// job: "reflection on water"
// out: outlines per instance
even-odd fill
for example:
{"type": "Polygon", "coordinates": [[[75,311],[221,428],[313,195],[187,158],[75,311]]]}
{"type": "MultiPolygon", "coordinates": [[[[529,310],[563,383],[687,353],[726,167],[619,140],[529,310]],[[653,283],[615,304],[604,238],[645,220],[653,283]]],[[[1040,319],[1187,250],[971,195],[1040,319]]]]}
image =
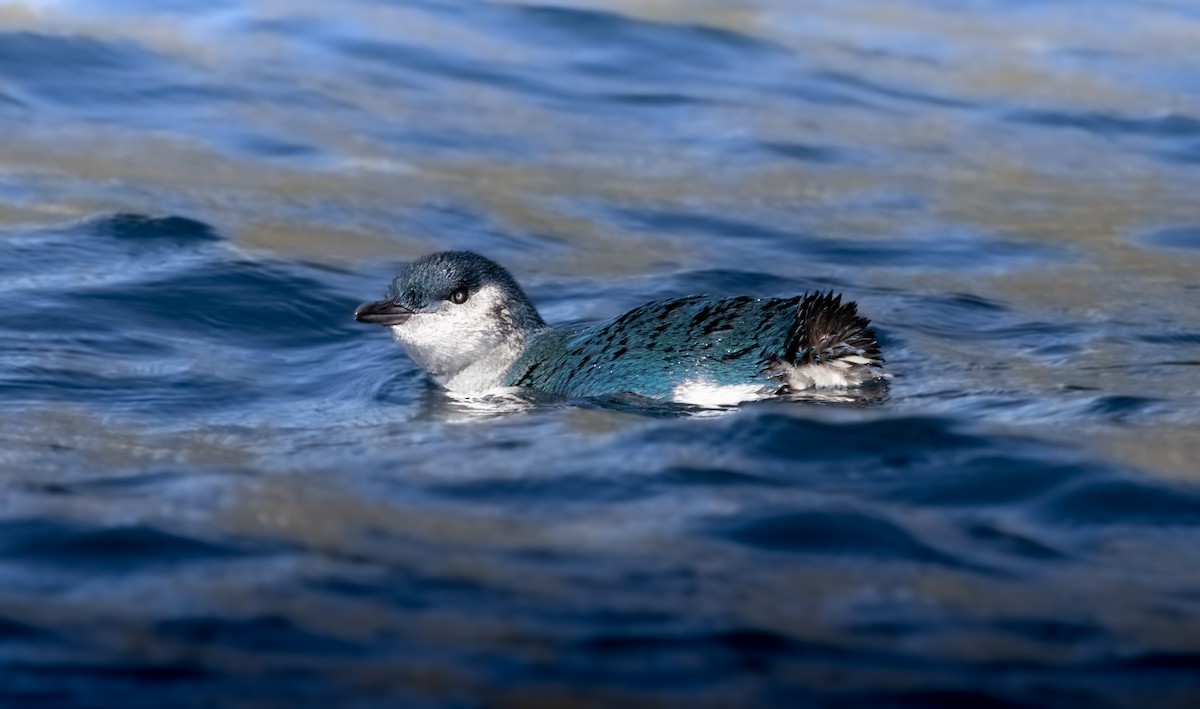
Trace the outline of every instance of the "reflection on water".
{"type": "Polygon", "coordinates": [[[9,703],[175,705],[227,703],[590,704],[1192,706],[1197,695],[1200,519],[1200,372],[1195,193],[1200,121],[1195,53],[1200,17],[1186,2],[1015,3],[861,2],[504,2],[92,3],[58,0],[0,6],[0,456],[0,653],[5,664],[0,696],[9,703]],[[552,323],[601,320],[651,299],[697,292],[775,296],[825,288],[847,293],[875,323],[894,378],[884,390],[703,411],[617,397],[597,401],[457,400],[436,389],[379,331],[353,323],[354,305],[380,294],[402,261],[444,247],[477,249],[509,266],[552,323]]]}

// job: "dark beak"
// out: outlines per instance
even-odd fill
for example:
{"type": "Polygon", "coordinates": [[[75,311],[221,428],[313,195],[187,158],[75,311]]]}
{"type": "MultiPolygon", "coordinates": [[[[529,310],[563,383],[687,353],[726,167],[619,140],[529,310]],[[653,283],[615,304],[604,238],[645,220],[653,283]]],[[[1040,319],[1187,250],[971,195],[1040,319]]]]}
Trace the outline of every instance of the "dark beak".
{"type": "Polygon", "coordinates": [[[360,322],[390,326],[398,325],[404,323],[415,312],[391,300],[386,300],[366,303],[358,307],[355,313],[355,319],[360,322]]]}

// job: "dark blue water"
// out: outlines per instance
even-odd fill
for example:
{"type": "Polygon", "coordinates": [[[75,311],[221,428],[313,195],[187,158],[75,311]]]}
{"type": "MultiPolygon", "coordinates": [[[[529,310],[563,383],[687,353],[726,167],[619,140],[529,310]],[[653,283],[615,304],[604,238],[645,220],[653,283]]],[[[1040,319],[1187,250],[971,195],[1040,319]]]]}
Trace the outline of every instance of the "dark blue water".
{"type": "Polygon", "coordinates": [[[1200,15],[1186,2],[792,2],[382,3],[64,2],[0,6],[0,570],[0,703],[9,706],[489,706],[1190,707],[1200,700],[1200,220],[1195,204],[1200,156],[1200,15]],[[353,322],[355,305],[379,297],[401,262],[448,247],[477,249],[509,266],[552,323],[607,318],[650,299],[698,292],[779,297],[819,288],[845,292],[875,322],[893,378],[886,389],[705,411],[618,400],[546,402],[520,407],[466,402],[445,396],[377,329],[353,322]]]}

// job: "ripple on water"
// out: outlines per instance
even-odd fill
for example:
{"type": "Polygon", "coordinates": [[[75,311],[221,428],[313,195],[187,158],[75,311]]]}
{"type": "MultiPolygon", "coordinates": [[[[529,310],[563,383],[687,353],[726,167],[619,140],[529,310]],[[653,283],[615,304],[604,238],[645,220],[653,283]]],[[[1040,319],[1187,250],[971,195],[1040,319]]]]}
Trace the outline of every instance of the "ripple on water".
{"type": "Polygon", "coordinates": [[[709,237],[759,241],[764,253],[793,255],[806,263],[840,266],[908,268],[970,270],[1015,266],[1020,264],[1065,261],[1072,253],[1068,249],[1031,240],[1021,241],[968,233],[913,237],[893,236],[887,239],[852,239],[844,237],[825,237],[794,231],[785,231],[750,222],[709,214],[621,208],[613,211],[613,216],[632,228],[652,233],[695,234],[709,237]]]}
{"type": "Polygon", "coordinates": [[[290,618],[268,615],[242,619],[203,617],[176,618],[158,623],[154,629],[161,637],[189,645],[216,649],[227,648],[258,653],[273,653],[318,656],[322,655],[348,657],[367,653],[361,645],[328,635],[316,633],[297,626],[290,618]]]}
{"type": "Polygon", "coordinates": [[[941,108],[961,109],[972,108],[973,104],[967,101],[882,83],[846,73],[833,71],[821,71],[814,76],[818,84],[825,83],[864,97],[894,105],[908,105],[915,108],[933,106],[941,108]]]}
{"type": "Polygon", "coordinates": [[[0,522],[0,563],[37,567],[52,566],[74,573],[85,571],[90,574],[153,570],[164,566],[183,565],[203,560],[221,560],[243,556],[248,553],[236,547],[188,537],[145,526],[98,527],[51,522],[43,519],[0,522]]]}
{"type": "Polygon", "coordinates": [[[815,145],[790,142],[765,142],[761,144],[763,149],[787,159],[805,163],[830,164],[846,163],[852,160],[852,156],[842,149],[819,145],[815,145]]]}
{"type": "Polygon", "coordinates": [[[202,222],[178,216],[154,217],[136,214],[121,213],[106,217],[100,217],[82,222],[76,229],[82,236],[94,234],[125,242],[164,244],[171,246],[186,246],[200,244],[209,244],[218,242],[222,239],[212,227],[202,222]]]}
{"type": "Polygon", "coordinates": [[[985,454],[965,461],[938,479],[922,478],[897,485],[886,493],[887,498],[925,505],[953,507],[959,509],[983,506],[1003,506],[1030,502],[1090,473],[1092,466],[1081,463],[1069,463],[1057,464],[1047,461],[1034,465],[1018,457],[985,454]]]}
{"type": "Polygon", "coordinates": [[[1010,114],[1008,120],[1049,127],[1075,129],[1101,136],[1132,137],[1141,137],[1176,140],[1182,138],[1200,138],[1200,120],[1186,115],[1171,113],[1148,118],[1133,118],[1103,112],[1038,110],[1034,111],[1020,111],[1010,114]]]}
{"type": "Polygon", "coordinates": [[[1173,489],[1165,485],[1153,485],[1143,481],[1120,479],[1101,479],[1084,482],[1039,504],[1036,509],[1055,523],[1067,525],[1088,525],[1109,528],[1132,526],[1169,527],[1200,527],[1200,491],[1181,487],[1173,489]]]}
{"type": "Polygon", "coordinates": [[[54,35],[29,32],[1,32],[0,37],[0,72],[8,78],[11,99],[24,107],[38,110],[41,116],[99,118],[119,117],[124,123],[157,123],[165,115],[186,120],[186,108],[205,109],[227,97],[222,90],[205,85],[199,74],[172,59],[127,40],[106,41],[83,35],[54,35]],[[128,111],[131,106],[154,107],[140,114],[128,111]],[[171,102],[159,102],[165,92],[172,92],[171,102]]]}
{"type": "MultiPolygon", "coordinates": [[[[289,391],[301,402],[320,396],[327,403],[356,397],[387,379],[363,378],[371,362],[396,353],[380,346],[357,359],[354,345],[373,342],[377,333],[355,325],[351,316],[359,298],[338,293],[329,283],[345,277],[332,269],[242,257],[209,225],[187,218],[118,214],[47,230],[14,234],[0,241],[0,275],[11,276],[0,282],[0,327],[15,335],[0,342],[0,390],[13,402],[62,402],[128,416],[168,417],[177,423],[225,412],[244,421],[255,412],[269,419],[284,420],[274,408],[279,395],[289,391]],[[313,377],[314,367],[321,362],[327,376],[313,377]]],[[[288,412],[303,415],[307,406],[288,412]]]]}
{"type": "Polygon", "coordinates": [[[1165,228],[1147,232],[1138,237],[1138,241],[1144,245],[1187,254],[1200,255],[1200,225],[1190,225],[1165,228]]]}
{"type": "Polygon", "coordinates": [[[762,63],[788,54],[783,47],[749,35],[718,27],[647,21],[623,14],[598,10],[544,6],[523,6],[517,11],[522,19],[530,23],[531,38],[550,47],[565,50],[594,49],[572,52],[574,66],[582,72],[630,79],[629,67],[638,67],[637,80],[663,82],[702,77],[707,81],[715,78],[740,76],[743,70],[753,68],[762,69],[762,63]]]}
{"type": "Polygon", "coordinates": [[[757,515],[752,519],[729,523],[720,533],[724,538],[762,550],[812,554],[824,554],[853,559],[859,558],[890,559],[955,566],[960,564],[951,557],[914,538],[900,527],[885,520],[859,513],[819,510],[815,511],[781,513],[768,516],[757,515]]]}

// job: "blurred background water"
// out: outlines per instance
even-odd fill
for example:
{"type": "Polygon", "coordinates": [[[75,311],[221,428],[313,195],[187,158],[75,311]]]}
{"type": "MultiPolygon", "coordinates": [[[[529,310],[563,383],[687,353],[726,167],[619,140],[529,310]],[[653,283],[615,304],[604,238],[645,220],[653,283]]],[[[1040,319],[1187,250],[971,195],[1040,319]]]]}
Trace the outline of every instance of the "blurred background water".
{"type": "Polygon", "coordinates": [[[1013,2],[1009,0],[582,0],[578,2],[45,0],[0,4],[0,700],[46,706],[374,705],[435,706],[1196,706],[1200,701],[1200,77],[1200,12],[1187,0],[1013,2]],[[652,298],[698,292],[774,296],[827,287],[844,292],[876,323],[894,379],[883,401],[773,402],[700,415],[581,401],[510,411],[462,405],[437,391],[379,329],[353,323],[354,305],[379,297],[401,262],[443,248],[474,248],[509,266],[552,323],[607,318],[652,298]]]}

